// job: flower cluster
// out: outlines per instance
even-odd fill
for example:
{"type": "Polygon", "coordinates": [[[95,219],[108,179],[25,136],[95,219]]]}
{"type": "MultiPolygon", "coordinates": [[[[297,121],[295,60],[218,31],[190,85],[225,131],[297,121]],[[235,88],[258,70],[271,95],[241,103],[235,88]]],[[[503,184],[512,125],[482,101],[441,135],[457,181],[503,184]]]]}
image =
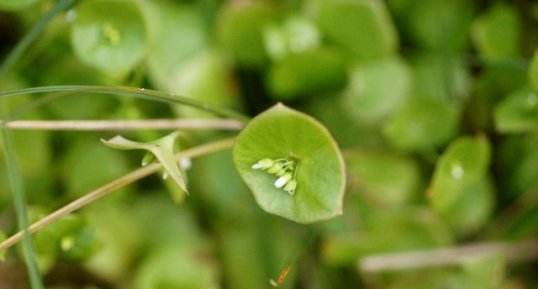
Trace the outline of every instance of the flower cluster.
{"type": "Polygon", "coordinates": [[[274,160],[267,158],[265,158],[252,165],[252,169],[259,170],[263,170],[270,174],[277,176],[279,178],[274,182],[274,186],[279,189],[282,189],[287,192],[291,195],[294,195],[297,185],[296,176],[298,164],[297,160],[293,158],[282,158],[274,160]]]}

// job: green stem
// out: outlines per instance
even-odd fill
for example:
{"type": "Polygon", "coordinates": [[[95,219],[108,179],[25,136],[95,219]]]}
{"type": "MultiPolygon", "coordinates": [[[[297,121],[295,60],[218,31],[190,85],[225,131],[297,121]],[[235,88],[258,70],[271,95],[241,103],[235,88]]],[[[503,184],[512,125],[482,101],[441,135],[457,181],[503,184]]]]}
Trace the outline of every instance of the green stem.
{"type": "MultiPolygon", "coordinates": [[[[34,233],[42,229],[57,220],[95,201],[125,186],[152,174],[157,172],[164,167],[159,163],[154,163],[131,172],[77,199],[34,223],[26,229],[15,234],[1,243],[0,244],[0,251],[5,250],[22,240],[25,232],[34,233]]],[[[193,158],[231,148],[235,142],[235,138],[229,138],[220,140],[194,147],[177,154],[175,156],[177,160],[188,157],[193,158]]]]}
{"type": "Polygon", "coordinates": [[[91,86],[46,86],[44,87],[36,87],[23,89],[0,91],[0,98],[18,95],[54,92],[86,93],[105,94],[112,94],[133,97],[172,104],[180,104],[189,106],[212,113],[219,116],[233,118],[247,123],[250,119],[249,117],[231,110],[219,108],[213,106],[207,103],[193,99],[176,95],[171,93],[141,88],[117,87],[91,86]]]}
{"type": "MultiPolygon", "coordinates": [[[[44,288],[43,282],[39,272],[31,236],[27,229],[28,223],[28,218],[26,209],[24,185],[18,167],[13,146],[12,136],[10,130],[2,130],[2,141],[4,146],[6,157],[6,162],[8,169],[9,180],[13,191],[13,195],[19,227],[22,231],[24,254],[24,258],[27,265],[32,289],[40,289],[44,288]]],[[[10,52],[0,67],[0,82],[20,59],[30,46],[39,36],[53,18],[59,13],[73,6],[79,0],[61,0],[32,27],[10,52]]],[[[0,99],[0,109],[4,109],[1,102],[0,99]]]]}

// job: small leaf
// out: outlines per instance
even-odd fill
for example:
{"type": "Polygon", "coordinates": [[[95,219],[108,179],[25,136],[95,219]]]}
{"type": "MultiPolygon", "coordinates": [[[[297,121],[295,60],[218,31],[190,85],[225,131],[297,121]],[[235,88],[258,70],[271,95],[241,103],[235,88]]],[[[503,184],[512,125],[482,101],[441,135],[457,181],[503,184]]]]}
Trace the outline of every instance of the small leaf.
{"type": "Polygon", "coordinates": [[[268,54],[274,61],[292,53],[299,53],[318,48],[321,43],[321,36],[316,26],[306,17],[298,15],[294,15],[287,17],[280,25],[271,25],[264,29],[263,34],[265,48],[268,54]]]}
{"type": "Polygon", "coordinates": [[[496,59],[511,58],[519,56],[521,48],[521,34],[522,34],[520,14],[514,5],[499,4],[495,5],[474,20],[471,31],[472,39],[476,48],[483,57],[491,59],[496,59]]]}
{"type": "Polygon", "coordinates": [[[441,157],[437,164],[430,189],[430,195],[433,206],[437,211],[442,213],[450,210],[465,193],[474,193],[467,190],[472,185],[486,177],[490,160],[491,148],[487,139],[483,136],[473,138],[471,137],[463,137],[456,140],[448,147],[441,157]]]}
{"type": "Polygon", "coordinates": [[[183,175],[174,156],[174,144],[176,139],[181,133],[177,131],[155,141],[144,143],[137,142],[126,139],[121,136],[116,136],[109,140],[100,139],[104,144],[112,148],[122,150],[144,149],[152,153],[159,161],[163,166],[167,175],[171,176],[178,186],[187,194],[188,193],[183,175]]]}
{"type": "Polygon", "coordinates": [[[408,203],[415,198],[417,192],[421,181],[419,168],[417,163],[413,159],[391,153],[387,151],[356,149],[345,154],[348,175],[350,179],[350,184],[349,189],[354,192],[358,192],[362,198],[389,207],[401,206],[408,203]]]}
{"type": "Polygon", "coordinates": [[[326,49],[316,49],[294,54],[290,54],[275,62],[269,69],[267,81],[273,97],[280,100],[291,100],[299,97],[326,92],[334,91],[342,87],[346,81],[346,71],[343,59],[339,54],[332,50],[326,49]]]}
{"type": "Polygon", "coordinates": [[[95,0],[83,2],[77,7],[77,15],[71,31],[71,41],[75,54],[85,63],[113,75],[121,75],[126,73],[136,65],[142,58],[145,52],[145,26],[143,17],[138,7],[133,1],[115,0],[95,0]]]}
{"type": "Polygon", "coordinates": [[[264,46],[263,32],[277,17],[278,11],[274,6],[272,2],[262,1],[253,1],[251,2],[233,3],[229,1],[228,5],[224,5],[217,20],[217,37],[225,49],[231,52],[240,66],[251,67],[258,67],[268,62],[268,56],[264,46]]]}
{"type": "Polygon", "coordinates": [[[334,217],[342,214],[342,207],[345,179],[343,158],[336,144],[326,129],[314,119],[304,114],[289,108],[281,104],[277,104],[252,120],[239,135],[233,150],[234,160],[238,172],[252,191],[257,202],[267,212],[301,223],[309,223],[334,217]],[[291,178],[297,182],[292,184],[294,190],[288,191],[275,185],[280,172],[268,173],[272,168],[265,169],[252,169],[253,165],[266,159],[278,160],[289,172],[293,171],[291,178]]]}
{"type": "Polygon", "coordinates": [[[538,130],[538,94],[528,89],[524,89],[519,91],[518,91],[511,94],[497,104],[494,111],[494,118],[496,129],[500,132],[509,133],[526,132],[538,130]]]}
{"type": "Polygon", "coordinates": [[[383,1],[359,0],[334,0],[332,1],[323,1],[319,8],[318,15],[318,22],[321,29],[327,37],[351,52],[360,59],[365,59],[382,58],[396,51],[398,44],[397,33],[386,8],[383,1]]]}
{"type": "Polygon", "coordinates": [[[405,150],[414,151],[427,151],[440,146],[450,140],[456,132],[459,112],[457,108],[452,103],[433,98],[418,97],[410,99],[386,123],[383,131],[388,140],[396,146],[405,150]]]}
{"type": "Polygon", "coordinates": [[[344,107],[351,116],[358,121],[363,122],[374,122],[380,120],[394,112],[407,98],[411,90],[412,82],[412,77],[410,69],[406,63],[401,59],[394,57],[390,57],[377,61],[373,61],[355,66],[352,70],[349,84],[343,95],[344,97],[344,107]]]}

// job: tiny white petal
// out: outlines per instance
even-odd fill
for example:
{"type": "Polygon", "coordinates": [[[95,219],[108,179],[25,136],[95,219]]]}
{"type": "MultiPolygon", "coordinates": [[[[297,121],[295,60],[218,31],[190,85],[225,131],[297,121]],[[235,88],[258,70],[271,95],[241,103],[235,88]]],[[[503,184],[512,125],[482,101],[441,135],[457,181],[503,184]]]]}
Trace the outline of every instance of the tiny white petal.
{"type": "Polygon", "coordinates": [[[281,188],[289,182],[291,178],[291,174],[287,173],[289,174],[285,174],[277,179],[274,183],[274,185],[275,187],[280,189],[281,188]]]}
{"type": "Polygon", "coordinates": [[[281,188],[288,182],[288,180],[285,175],[280,177],[274,182],[274,185],[275,187],[280,189],[281,188]]]}
{"type": "Polygon", "coordinates": [[[259,162],[254,164],[250,167],[253,169],[262,169],[263,167],[259,162]]]}

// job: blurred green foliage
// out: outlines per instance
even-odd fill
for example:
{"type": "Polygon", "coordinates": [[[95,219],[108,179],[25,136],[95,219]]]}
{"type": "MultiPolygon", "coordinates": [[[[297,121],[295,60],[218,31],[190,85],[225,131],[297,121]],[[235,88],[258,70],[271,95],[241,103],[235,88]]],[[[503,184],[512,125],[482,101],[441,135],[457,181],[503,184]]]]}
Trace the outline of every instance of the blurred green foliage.
{"type": "MultiPolygon", "coordinates": [[[[1,90],[54,85],[93,85],[146,87],[174,93],[255,116],[279,101],[312,116],[326,126],[344,153],[347,179],[342,217],[310,225],[301,225],[264,212],[238,174],[229,151],[197,158],[184,174],[190,195],[177,205],[164,192],[179,193],[159,176],[147,178],[60,220],[36,235],[35,242],[39,263],[48,288],[104,288],[167,289],[196,288],[266,288],[291,263],[290,272],[281,288],[535,288],[538,284],[534,270],[537,262],[513,264],[501,254],[465,259],[457,265],[367,273],[357,270],[357,262],[368,256],[454,246],[471,242],[518,241],[538,235],[538,5],[537,1],[429,0],[80,0],[77,6],[55,18],[10,74],[0,80],[1,90]],[[66,263],[72,270],[58,278],[66,263]]],[[[99,141],[117,134],[110,132],[52,132],[33,130],[14,132],[16,154],[25,181],[31,218],[35,219],[138,167],[143,154],[129,154],[104,147],[99,141]]],[[[2,103],[20,119],[92,119],[209,118],[213,116],[188,108],[85,93],[62,95],[52,93],[44,98],[32,95],[13,97],[2,103]],[[44,104],[19,114],[38,100],[44,104]]],[[[55,1],[51,0],[0,1],[0,60],[4,57],[55,1]]],[[[3,152],[0,161],[0,236],[15,233],[16,226],[3,152]]],[[[188,132],[191,145],[230,135],[222,132],[188,132]]],[[[126,138],[149,142],[167,134],[156,131],[121,132],[126,138]]],[[[282,145],[315,155],[315,142],[301,144],[300,140],[282,145]]],[[[21,249],[7,252],[5,265],[22,262],[21,249]]],[[[20,275],[20,266],[0,266],[0,276],[20,275]]],[[[324,178],[316,172],[311,183],[322,189],[324,178]]]]}

